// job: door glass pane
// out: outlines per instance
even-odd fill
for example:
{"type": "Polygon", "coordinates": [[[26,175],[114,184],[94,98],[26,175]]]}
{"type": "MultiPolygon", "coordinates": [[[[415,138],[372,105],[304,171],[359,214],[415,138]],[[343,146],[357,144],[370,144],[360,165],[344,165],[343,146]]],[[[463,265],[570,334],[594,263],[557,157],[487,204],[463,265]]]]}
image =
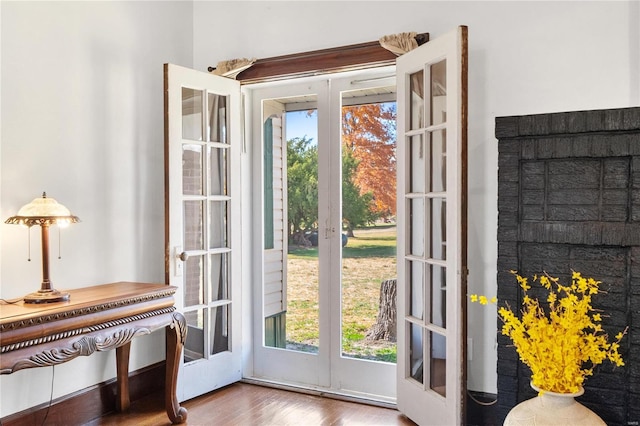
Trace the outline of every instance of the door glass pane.
{"type": "Polygon", "coordinates": [[[182,87],[182,138],[190,140],[203,141],[202,132],[203,125],[202,116],[203,108],[202,104],[203,98],[203,91],[182,87]]]}
{"type": "Polygon", "coordinates": [[[202,304],[204,303],[204,275],[203,256],[190,256],[184,263],[184,270],[183,274],[184,278],[184,307],[202,304]]]}
{"type": "MultiPolygon", "coordinates": [[[[284,139],[286,143],[286,196],[287,204],[285,213],[288,244],[286,275],[286,318],[284,325],[280,320],[275,323],[286,328],[286,348],[317,354],[319,350],[319,254],[318,247],[322,238],[318,228],[318,146],[318,113],[316,109],[300,106],[301,110],[286,112],[284,123],[284,139]]],[[[315,102],[317,98],[313,95],[300,100],[303,104],[307,101],[315,102]]],[[[278,146],[277,135],[273,137],[274,157],[278,146]]],[[[274,173],[274,189],[279,186],[276,173],[274,173]]]]}
{"type": "Polygon", "coordinates": [[[225,96],[209,93],[208,96],[208,106],[207,104],[208,112],[208,134],[210,142],[227,143],[227,104],[228,100],[225,96]]]}
{"type": "Polygon", "coordinates": [[[441,192],[446,190],[446,129],[435,131],[430,133],[431,142],[429,176],[430,183],[429,187],[431,192],[441,192]]]}
{"type": "Polygon", "coordinates": [[[424,263],[416,261],[408,261],[410,266],[408,270],[410,274],[410,298],[409,315],[419,319],[423,319],[424,305],[424,281],[425,276],[424,269],[424,263]]]}
{"type": "Polygon", "coordinates": [[[424,383],[424,354],[423,331],[422,327],[412,323],[409,323],[409,376],[420,383],[424,383]]]}
{"type": "Polygon", "coordinates": [[[187,200],[189,201],[184,201],[184,211],[183,216],[184,224],[184,244],[185,250],[200,250],[204,249],[203,232],[204,228],[203,217],[203,202],[201,201],[187,200]]]}
{"type": "Polygon", "coordinates": [[[229,291],[228,266],[227,260],[229,256],[225,253],[220,253],[218,254],[213,254],[209,255],[210,263],[210,279],[211,291],[210,300],[213,301],[225,300],[230,298],[229,291]]]}
{"type": "Polygon", "coordinates": [[[429,236],[430,242],[430,259],[446,260],[446,199],[442,198],[433,198],[429,200],[430,208],[430,227],[431,231],[429,236]]]}
{"type": "Polygon", "coordinates": [[[409,128],[412,130],[418,129],[424,127],[424,119],[423,121],[424,113],[424,70],[418,72],[410,75],[410,98],[409,111],[410,123],[409,128]]]}
{"type": "Polygon", "coordinates": [[[209,195],[228,195],[227,188],[227,154],[228,150],[225,148],[215,148],[209,147],[208,171],[209,181],[209,195]]]}
{"type": "Polygon", "coordinates": [[[210,249],[219,248],[224,248],[228,247],[227,234],[228,230],[227,205],[227,201],[211,201],[209,204],[210,225],[209,246],[210,249]]]}
{"type": "Polygon", "coordinates": [[[409,164],[410,170],[409,193],[425,193],[425,160],[424,143],[423,134],[411,136],[409,139],[409,164]]]}
{"type": "Polygon", "coordinates": [[[202,146],[200,145],[188,144],[183,144],[182,151],[183,176],[182,180],[183,192],[184,195],[202,195],[203,179],[203,169],[202,146]]]}
{"type": "Polygon", "coordinates": [[[431,348],[430,353],[430,388],[444,397],[446,396],[446,337],[434,332],[429,332],[430,336],[430,344],[431,348]]]}
{"type": "Polygon", "coordinates": [[[441,327],[446,328],[446,268],[436,265],[431,265],[430,268],[431,271],[429,279],[430,297],[430,321],[431,323],[441,327]]]}
{"type": "Polygon", "coordinates": [[[264,283],[263,287],[264,339],[265,346],[317,354],[319,350],[319,316],[318,201],[318,126],[317,97],[313,93],[284,99],[264,99],[262,103],[265,137],[261,144],[264,150],[263,157],[264,194],[265,222],[264,252],[264,283]]]}
{"type": "Polygon", "coordinates": [[[187,334],[184,349],[184,361],[185,363],[204,358],[204,309],[199,309],[197,310],[184,313],[187,325],[187,334]]]}
{"type": "Polygon", "coordinates": [[[431,114],[430,121],[432,125],[436,125],[446,122],[446,96],[447,92],[446,71],[446,60],[444,60],[435,64],[431,65],[431,114]]]}
{"type": "Polygon", "coordinates": [[[345,91],[341,93],[341,159],[342,167],[341,186],[342,190],[341,213],[342,234],[340,240],[342,251],[342,263],[340,292],[342,309],[341,332],[342,356],[377,361],[396,362],[396,350],[395,337],[397,324],[391,319],[396,317],[395,293],[396,289],[396,228],[395,224],[396,208],[396,101],[369,103],[371,93],[394,93],[395,86],[345,91]]]}
{"type": "Polygon", "coordinates": [[[231,344],[230,338],[231,334],[230,325],[230,306],[225,304],[225,305],[214,307],[210,309],[211,315],[210,333],[211,349],[211,353],[212,355],[230,350],[231,344]]]}
{"type": "Polygon", "coordinates": [[[414,198],[409,200],[409,226],[410,224],[409,233],[409,251],[411,255],[423,257],[425,253],[425,205],[424,207],[425,200],[422,198],[414,198]]]}

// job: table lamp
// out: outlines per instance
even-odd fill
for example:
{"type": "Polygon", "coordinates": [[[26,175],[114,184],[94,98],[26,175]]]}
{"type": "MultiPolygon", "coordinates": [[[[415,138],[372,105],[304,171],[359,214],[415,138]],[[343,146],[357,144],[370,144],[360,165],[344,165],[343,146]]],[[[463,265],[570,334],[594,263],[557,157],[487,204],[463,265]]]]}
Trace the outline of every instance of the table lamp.
{"type": "Polygon", "coordinates": [[[79,218],[72,215],[68,209],[52,198],[48,198],[44,192],[42,197],[34,199],[31,203],[24,205],[18,212],[18,214],[7,219],[4,223],[11,224],[18,224],[30,227],[34,225],[41,225],[42,255],[42,281],[40,290],[24,297],[24,303],[49,303],[69,300],[69,293],[61,292],[53,288],[49,276],[49,227],[52,225],[65,225],[79,222],[79,218]]]}

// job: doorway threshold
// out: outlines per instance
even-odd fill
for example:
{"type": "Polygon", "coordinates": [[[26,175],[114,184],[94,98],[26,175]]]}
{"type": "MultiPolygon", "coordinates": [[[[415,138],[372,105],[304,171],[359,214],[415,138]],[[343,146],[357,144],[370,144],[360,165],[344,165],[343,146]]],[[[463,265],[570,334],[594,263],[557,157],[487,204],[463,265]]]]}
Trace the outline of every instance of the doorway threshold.
{"type": "Polygon", "coordinates": [[[397,410],[397,406],[395,399],[383,400],[373,398],[365,395],[323,388],[280,382],[263,378],[249,377],[245,377],[240,382],[261,386],[290,391],[340,400],[397,410]]]}

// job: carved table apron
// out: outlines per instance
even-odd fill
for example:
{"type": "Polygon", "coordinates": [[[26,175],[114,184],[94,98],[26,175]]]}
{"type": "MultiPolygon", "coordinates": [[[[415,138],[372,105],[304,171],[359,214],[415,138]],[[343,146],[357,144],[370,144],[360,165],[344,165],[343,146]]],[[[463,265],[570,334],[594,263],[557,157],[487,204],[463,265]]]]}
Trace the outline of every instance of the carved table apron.
{"type": "Polygon", "coordinates": [[[21,369],[48,366],[64,363],[80,356],[88,356],[95,352],[116,349],[117,367],[117,409],[121,411],[129,408],[128,371],[130,344],[134,337],[147,334],[164,327],[166,331],[166,365],[165,402],[167,415],[174,424],[186,422],[187,411],[179,405],[176,395],[176,384],[180,359],[186,335],[186,322],[181,313],[175,311],[173,295],[177,287],[158,284],[127,282],[120,282],[70,290],[70,301],[44,304],[25,304],[21,302],[9,305],[0,305],[0,374],[10,374],[21,369]]]}

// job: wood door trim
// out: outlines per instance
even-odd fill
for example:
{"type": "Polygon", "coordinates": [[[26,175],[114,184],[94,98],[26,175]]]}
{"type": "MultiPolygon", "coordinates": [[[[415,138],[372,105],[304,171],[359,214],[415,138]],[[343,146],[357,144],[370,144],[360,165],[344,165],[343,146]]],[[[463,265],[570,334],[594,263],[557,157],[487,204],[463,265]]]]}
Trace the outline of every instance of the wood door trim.
{"type": "MultiPolygon", "coordinates": [[[[362,43],[313,51],[304,52],[281,56],[259,59],[249,68],[239,73],[236,79],[244,84],[282,80],[292,78],[306,77],[315,75],[349,71],[386,66],[395,64],[396,55],[381,46],[378,41],[362,43]]],[[[418,46],[429,41],[429,33],[422,33],[415,36],[418,46]]],[[[215,67],[208,67],[208,71],[213,71],[215,67]]]]}

